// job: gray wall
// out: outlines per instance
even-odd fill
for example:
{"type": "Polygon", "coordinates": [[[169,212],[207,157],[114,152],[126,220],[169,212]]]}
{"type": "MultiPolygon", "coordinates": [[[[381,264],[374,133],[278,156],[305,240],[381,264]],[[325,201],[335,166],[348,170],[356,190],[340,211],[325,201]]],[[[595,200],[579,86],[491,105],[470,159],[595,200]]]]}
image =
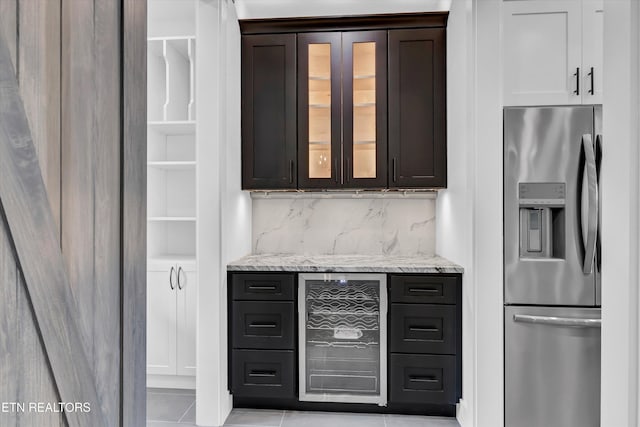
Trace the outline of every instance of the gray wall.
{"type": "MultiPolygon", "coordinates": [[[[121,257],[123,242],[121,234],[122,212],[122,147],[121,36],[121,1],[77,0],[0,0],[0,31],[10,48],[49,200],[59,231],[59,241],[75,302],[75,315],[81,327],[83,346],[92,368],[107,427],[121,424],[121,303],[121,257]]],[[[59,398],[19,266],[11,245],[11,239],[4,218],[0,222],[0,402],[57,402],[59,398]]],[[[66,426],[61,415],[29,413],[0,413],[0,426],[66,426]]],[[[138,164],[144,174],[144,158],[138,164]]],[[[143,98],[145,89],[140,89],[138,97],[143,98]]],[[[144,130],[138,134],[144,142],[144,130]]],[[[141,123],[145,119],[143,105],[141,123]]],[[[136,198],[144,198],[143,190],[136,198]]],[[[144,79],[137,84],[144,86],[144,79]]]]}

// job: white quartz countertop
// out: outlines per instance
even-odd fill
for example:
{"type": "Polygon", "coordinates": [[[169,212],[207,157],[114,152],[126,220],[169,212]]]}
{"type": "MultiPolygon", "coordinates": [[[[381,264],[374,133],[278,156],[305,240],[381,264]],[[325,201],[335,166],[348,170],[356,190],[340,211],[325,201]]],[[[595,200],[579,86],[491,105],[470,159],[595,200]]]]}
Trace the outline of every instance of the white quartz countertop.
{"type": "Polygon", "coordinates": [[[277,271],[300,272],[368,272],[391,273],[464,273],[464,268],[440,256],[392,256],[370,255],[309,255],[287,254],[251,254],[227,264],[227,271],[277,271]]]}

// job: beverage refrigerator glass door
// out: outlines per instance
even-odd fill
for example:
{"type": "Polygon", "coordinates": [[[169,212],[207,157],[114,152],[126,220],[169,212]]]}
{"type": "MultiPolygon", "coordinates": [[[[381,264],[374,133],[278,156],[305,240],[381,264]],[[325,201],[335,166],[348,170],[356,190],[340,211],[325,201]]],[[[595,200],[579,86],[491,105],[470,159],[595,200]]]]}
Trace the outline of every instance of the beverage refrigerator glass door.
{"type": "Polygon", "coordinates": [[[299,401],[354,403],[373,403],[383,406],[387,404],[387,297],[386,274],[334,274],[314,273],[299,275],[299,378],[300,384],[299,401]]]}

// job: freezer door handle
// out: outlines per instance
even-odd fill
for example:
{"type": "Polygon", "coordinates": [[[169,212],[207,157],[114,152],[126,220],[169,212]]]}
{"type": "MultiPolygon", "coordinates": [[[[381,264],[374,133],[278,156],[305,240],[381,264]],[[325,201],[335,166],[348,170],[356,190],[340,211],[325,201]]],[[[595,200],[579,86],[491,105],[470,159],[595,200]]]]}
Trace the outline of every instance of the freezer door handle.
{"type": "Polygon", "coordinates": [[[596,160],[594,145],[590,134],[584,134],[582,137],[582,144],[585,155],[585,166],[587,174],[587,195],[588,199],[587,224],[587,240],[585,246],[585,252],[583,266],[583,274],[591,274],[593,267],[596,249],[596,242],[598,227],[598,184],[596,160]]]}
{"type": "Polygon", "coordinates": [[[513,319],[516,322],[538,324],[585,328],[601,328],[601,319],[597,318],[570,318],[566,317],[544,316],[532,315],[514,314],[513,319]]]}

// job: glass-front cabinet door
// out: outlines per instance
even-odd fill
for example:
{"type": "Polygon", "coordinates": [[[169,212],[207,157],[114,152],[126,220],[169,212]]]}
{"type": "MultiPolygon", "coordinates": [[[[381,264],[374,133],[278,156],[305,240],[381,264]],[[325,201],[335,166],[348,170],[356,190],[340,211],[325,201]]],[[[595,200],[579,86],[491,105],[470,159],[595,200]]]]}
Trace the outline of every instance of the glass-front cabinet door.
{"type": "Polygon", "coordinates": [[[362,403],[387,404],[387,328],[387,301],[386,274],[335,274],[313,273],[299,275],[299,401],[362,403]]]}
{"type": "Polygon", "coordinates": [[[385,188],[387,184],[386,162],[387,152],[386,106],[387,102],[386,78],[387,60],[385,31],[365,31],[361,32],[327,33],[307,33],[298,35],[298,141],[299,187],[303,189],[324,188],[385,188]]]}
{"type": "Polygon", "coordinates": [[[309,33],[298,35],[298,122],[299,188],[336,188],[340,186],[341,178],[341,71],[340,67],[341,33],[309,33]]]}
{"type": "Polygon", "coordinates": [[[383,188],[387,186],[386,160],[387,156],[387,60],[386,31],[365,31],[363,32],[347,32],[342,34],[343,76],[343,145],[345,187],[366,188],[383,188]]]}

